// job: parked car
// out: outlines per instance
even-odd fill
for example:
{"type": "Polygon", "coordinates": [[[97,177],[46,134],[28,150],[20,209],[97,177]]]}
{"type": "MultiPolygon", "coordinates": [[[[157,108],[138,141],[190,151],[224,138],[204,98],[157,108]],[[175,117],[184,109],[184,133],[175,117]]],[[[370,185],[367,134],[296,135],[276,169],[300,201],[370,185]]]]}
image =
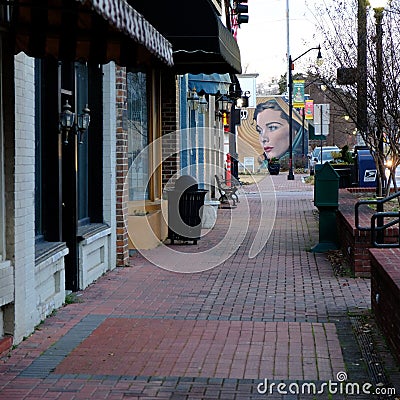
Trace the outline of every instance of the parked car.
{"type": "MultiPolygon", "coordinates": [[[[321,163],[320,155],[321,151],[321,147],[317,146],[309,156],[310,162],[309,160],[310,170],[310,175],[313,175],[315,172],[315,164],[321,163]]],[[[340,149],[336,146],[323,146],[322,149],[323,154],[322,157],[322,163],[325,163],[327,161],[332,161],[333,159],[332,155],[330,154],[333,152],[340,151],[340,149]]]]}

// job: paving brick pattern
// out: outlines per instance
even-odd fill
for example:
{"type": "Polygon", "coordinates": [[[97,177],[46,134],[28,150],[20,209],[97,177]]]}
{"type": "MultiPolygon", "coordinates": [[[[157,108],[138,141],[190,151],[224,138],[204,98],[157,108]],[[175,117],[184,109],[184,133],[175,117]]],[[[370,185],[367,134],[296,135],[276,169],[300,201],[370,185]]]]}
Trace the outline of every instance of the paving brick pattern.
{"type": "MultiPolygon", "coordinates": [[[[336,377],[337,372],[348,370],[349,380],[368,381],[347,314],[349,310],[365,310],[370,308],[370,280],[335,277],[326,255],[308,252],[318,239],[317,220],[312,200],[312,187],[305,185],[297,174],[295,181],[288,181],[285,173],[263,180],[258,186],[247,186],[242,189],[240,206],[247,198],[251,212],[250,228],[239,247],[228,249],[234,254],[217,267],[193,274],[170,272],[153,265],[140,254],[134,254],[130,259],[131,268],[119,268],[107,274],[78,295],[79,302],[64,307],[38,327],[34,334],[0,361],[0,399],[7,399],[216,399],[312,399],[316,396],[260,394],[256,388],[266,378],[270,384],[281,382],[313,382],[320,384],[336,377]],[[262,203],[270,206],[263,216],[262,224],[273,224],[274,228],[263,250],[253,258],[248,257],[260,218],[262,203]]],[[[217,225],[196,244],[174,244],[176,251],[187,253],[187,262],[198,253],[217,246],[232,220],[244,217],[239,206],[233,209],[219,209],[217,225]]],[[[340,394],[333,399],[343,399],[340,394]]]]}
{"type": "Polygon", "coordinates": [[[334,324],[309,323],[283,323],[268,322],[186,320],[121,318],[108,318],[55,369],[55,374],[103,374],[143,376],[171,376],[212,378],[257,379],[261,376],[276,379],[311,380],[331,380],[334,372],[344,370],[344,365],[334,324]]]}

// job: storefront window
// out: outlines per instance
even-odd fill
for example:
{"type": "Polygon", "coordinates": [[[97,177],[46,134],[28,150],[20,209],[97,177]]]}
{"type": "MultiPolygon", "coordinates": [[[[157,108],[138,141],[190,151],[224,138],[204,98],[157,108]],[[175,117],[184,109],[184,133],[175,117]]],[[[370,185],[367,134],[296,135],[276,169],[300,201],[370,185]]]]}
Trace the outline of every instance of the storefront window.
{"type": "MultiPolygon", "coordinates": [[[[88,200],[89,196],[88,181],[88,139],[89,133],[86,133],[86,137],[78,144],[78,219],[82,222],[85,220],[89,221],[89,209],[88,200]]],[[[81,113],[85,105],[89,103],[88,98],[88,68],[86,64],[82,63],[75,63],[76,79],[76,84],[77,90],[76,97],[77,105],[76,107],[77,113],[81,113]]]]}
{"type": "Polygon", "coordinates": [[[43,201],[42,178],[42,101],[42,63],[40,59],[35,59],[35,236],[41,236],[43,232],[43,201]]]}
{"type": "Polygon", "coordinates": [[[147,146],[149,142],[148,127],[147,81],[145,72],[131,70],[127,74],[127,96],[128,100],[127,109],[128,150],[128,160],[129,172],[128,176],[129,196],[129,201],[138,200],[144,200],[149,199],[149,192],[148,188],[149,182],[149,156],[147,146]]]}
{"type": "Polygon", "coordinates": [[[2,42],[0,37],[0,261],[3,261],[5,257],[4,251],[5,239],[5,228],[4,197],[4,188],[3,153],[3,108],[2,85],[2,69],[1,65],[2,55],[2,42]]]}

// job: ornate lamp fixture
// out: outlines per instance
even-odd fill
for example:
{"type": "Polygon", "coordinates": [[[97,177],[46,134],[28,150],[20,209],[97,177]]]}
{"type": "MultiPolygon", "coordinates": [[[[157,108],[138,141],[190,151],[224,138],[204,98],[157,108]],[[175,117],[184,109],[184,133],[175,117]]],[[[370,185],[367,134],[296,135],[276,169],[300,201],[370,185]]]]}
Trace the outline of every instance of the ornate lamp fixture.
{"type": "Polygon", "coordinates": [[[197,110],[199,106],[200,101],[195,86],[192,91],[191,89],[188,94],[187,100],[189,109],[192,110],[197,110]]]}
{"type": "Polygon", "coordinates": [[[220,121],[223,117],[225,114],[225,116],[230,113],[230,107],[229,107],[232,102],[231,98],[224,94],[219,97],[216,102],[217,104],[216,118],[220,121]]]}
{"type": "Polygon", "coordinates": [[[78,114],[77,117],[75,115],[71,110],[71,106],[67,99],[66,102],[63,106],[63,111],[60,113],[59,120],[60,131],[65,133],[64,144],[68,144],[69,140],[69,134],[71,130],[78,136],[78,140],[81,145],[83,142],[83,137],[89,126],[90,122],[90,111],[87,104],[83,110],[82,109],[82,114],[78,114]],[[75,123],[75,116],[77,121],[75,123]]]}
{"type": "Polygon", "coordinates": [[[205,95],[203,95],[199,97],[198,113],[203,114],[207,113],[208,109],[208,103],[206,97],[205,99],[205,95]]]}

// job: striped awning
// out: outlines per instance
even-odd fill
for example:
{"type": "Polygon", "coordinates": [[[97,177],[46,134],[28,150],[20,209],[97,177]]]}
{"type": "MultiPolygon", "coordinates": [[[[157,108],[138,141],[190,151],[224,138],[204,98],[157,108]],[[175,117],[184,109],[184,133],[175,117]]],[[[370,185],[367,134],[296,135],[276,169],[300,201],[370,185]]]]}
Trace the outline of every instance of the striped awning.
{"type": "Polygon", "coordinates": [[[60,60],[82,60],[91,61],[102,64],[113,60],[120,65],[135,65],[149,58],[154,58],[169,66],[173,65],[172,47],[170,42],[159,32],[138,12],[124,0],[17,0],[13,3],[12,30],[15,40],[15,53],[22,51],[30,56],[39,58],[48,56],[52,56],[60,60]]]}

